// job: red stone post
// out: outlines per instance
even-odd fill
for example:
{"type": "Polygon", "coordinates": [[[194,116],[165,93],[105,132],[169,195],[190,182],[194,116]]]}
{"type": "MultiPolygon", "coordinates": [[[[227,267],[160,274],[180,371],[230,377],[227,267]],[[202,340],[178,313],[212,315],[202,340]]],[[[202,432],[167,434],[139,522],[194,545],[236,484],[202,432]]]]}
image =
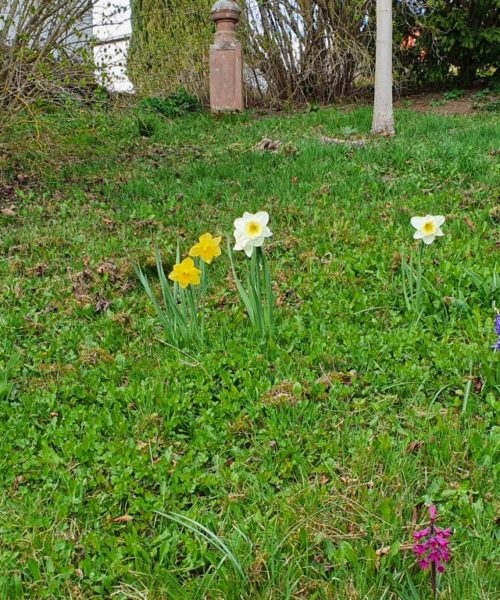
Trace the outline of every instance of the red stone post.
{"type": "Polygon", "coordinates": [[[224,112],[243,111],[244,107],[243,92],[243,67],[242,48],[236,37],[236,27],[240,17],[241,9],[234,0],[218,0],[214,5],[211,12],[211,19],[215,22],[216,30],[214,42],[210,48],[210,103],[212,112],[224,112]]]}

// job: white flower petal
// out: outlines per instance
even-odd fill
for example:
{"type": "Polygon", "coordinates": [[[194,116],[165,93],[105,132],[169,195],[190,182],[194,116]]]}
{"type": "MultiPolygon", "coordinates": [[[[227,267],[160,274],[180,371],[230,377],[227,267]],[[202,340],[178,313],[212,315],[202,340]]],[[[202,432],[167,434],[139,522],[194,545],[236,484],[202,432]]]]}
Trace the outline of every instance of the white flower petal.
{"type": "Polygon", "coordinates": [[[234,248],[236,250],[243,250],[246,245],[248,244],[249,240],[248,236],[245,235],[238,231],[234,231],[234,235],[236,242],[234,248]]]}
{"type": "Polygon", "coordinates": [[[423,217],[415,216],[416,217],[412,217],[410,222],[412,226],[416,229],[420,229],[425,221],[427,217],[423,217]]]}
{"type": "Polygon", "coordinates": [[[249,259],[252,255],[254,248],[254,246],[253,245],[249,243],[244,248],[245,253],[249,259]]]}
{"type": "Polygon", "coordinates": [[[424,243],[427,245],[428,245],[432,244],[435,238],[435,235],[431,235],[429,236],[425,236],[422,238],[424,243]]]}
{"type": "Polygon", "coordinates": [[[263,245],[265,238],[262,236],[258,236],[260,237],[254,238],[252,240],[252,242],[251,242],[254,247],[260,247],[263,245]]]}
{"type": "Polygon", "coordinates": [[[264,226],[268,226],[267,225],[269,221],[269,214],[265,211],[260,211],[253,215],[252,214],[253,219],[259,223],[264,226]]]}
{"type": "Polygon", "coordinates": [[[419,230],[414,233],[413,238],[417,240],[418,239],[422,239],[424,236],[423,232],[422,232],[419,230]]]}
{"type": "Polygon", "coordinates": [[[444,234],[440,228],[438,228],[435,233],[434,235],[439,237],[444,236],[444,234]]]}
{"type": "Polygon", "coordinates": [[[439,215],[434,217],[434,222],[438,228],[442,226],[445,222],[445,217],[441,215],[439,215]]]}
{"type": "Polygon", "coordinates": [[[265,226],[264,227],[261,235],[266,238],[269,237],[270,237],[273,235],[269,227],[265,226]]]}

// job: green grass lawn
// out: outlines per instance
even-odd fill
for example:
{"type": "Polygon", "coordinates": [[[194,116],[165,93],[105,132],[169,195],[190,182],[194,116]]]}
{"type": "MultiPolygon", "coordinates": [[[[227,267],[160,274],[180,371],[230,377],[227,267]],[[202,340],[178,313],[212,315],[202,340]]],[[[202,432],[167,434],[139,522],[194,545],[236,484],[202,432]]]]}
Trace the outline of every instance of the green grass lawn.
{"type": "Polygon", "coordinates": [[[498,118],[493,114],[450,117],[398,111],[396,139],[369,140],[365,148],[320,143],[320,137],[368,136],[372,112],[364,108],[277,116],[242,115],[215,119],[205,114],[162,122],[152,138],[140,138],[131,114],[81,114],[75,121],[57,113],[37,126],[22,125],[0,146],[0,162],[16,209],[0,215],[0,547],[0,598],[217,599],[430,599],[429,572],[420,572],[411,549],[412,532],[426,520],[425,504],[436,503],[443,526],[453,527],[453,559],[439,582],[442,598],[457,600],[499,598],[498,495],[498,388],[483,382],[484,368],[493,358],[495,304],[500,305],[498,279],[498,118]],[[153,277],[154,249],[159,247],[169,269],[179,235],[184,254],[204,231],[231,237],[233,220],[245,211],[268,210],[274,237],[266,246],[277,299],[277,336],[273,342],[259,342],[252,333],[232,281],[227,251],[212,266],[206,345],[179,352],[164,344],[164,334],[133,270],[137,263],[153,277]],[[430,291],[421,315],[409,314],[402,294],[401,251],[413,249],[411,215],[445,214],[444,236],[424,250],[425,275],[430,291]],[[284,142],[279,153],[259,152],[255,147],[264,136],[284,142]],[[164,515],[186,516],[214,533],[203,535],[164,515]]]}

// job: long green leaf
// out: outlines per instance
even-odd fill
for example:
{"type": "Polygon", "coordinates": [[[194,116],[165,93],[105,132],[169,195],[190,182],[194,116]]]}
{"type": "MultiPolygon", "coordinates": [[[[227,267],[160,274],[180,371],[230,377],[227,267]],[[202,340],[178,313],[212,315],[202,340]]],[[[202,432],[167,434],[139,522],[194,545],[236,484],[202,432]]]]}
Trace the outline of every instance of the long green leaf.
{"type": "Polygon", "coordinates": [[[227,243],[228,249],[228,253],[229,257],[234,280],[238,291],[247,311],[248,314],[251,321],[254,326],[257,326],[256,319],[253,306],[250,300],[249,296],[241,283],[236,273],[232,252],[229,239],[228,239],[227,243]]]}
{"type": "Polygon", "coordinates": [[[265,255],[263,251],[261,251],[261,258],[266,292],[267,312],[268,325],[270,333],[272,333],[274,329],[274,294],[272,288],[272,282],[269,264],[265,255]]]}
{"type": "Polygon", "coordinates": [[[174,512],[168,513],[156,512],[162,516],[169,519],[203,537],[221,551],[233,565],[242,578],[246,578],[241,564],[234,554],[221,538],[200,523],[186,516],[174,512]]]}

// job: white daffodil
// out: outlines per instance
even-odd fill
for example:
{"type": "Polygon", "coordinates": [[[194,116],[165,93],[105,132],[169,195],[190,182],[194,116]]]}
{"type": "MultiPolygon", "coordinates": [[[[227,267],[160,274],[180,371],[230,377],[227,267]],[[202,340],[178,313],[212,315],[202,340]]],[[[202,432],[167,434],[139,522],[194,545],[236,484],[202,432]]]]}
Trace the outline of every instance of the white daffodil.
{"type": "Polygon", "coordinates": [[[417,230],[414,234],[414,239],[422,239],[424,243],[428,245],[432,243],[436,237],[439,237],[444,235],[440,227],[445,223],[445,216],[439,216],[427,215],[423,217],[416,216],[411,218],[411,225],[417,230]]]}
{"type": "Polygon", "coordinates": [[[255,247],[261,247],[265,239],[272,236],[272,232],[267,225],[269,221],[269,214],[263,210],[254,214],[245,212],[242,218],[237,218],[234,222],[234,235],[236,242],[234,249],[236,251],[244,250],[247,256],[250,258],[255,247]]]}

